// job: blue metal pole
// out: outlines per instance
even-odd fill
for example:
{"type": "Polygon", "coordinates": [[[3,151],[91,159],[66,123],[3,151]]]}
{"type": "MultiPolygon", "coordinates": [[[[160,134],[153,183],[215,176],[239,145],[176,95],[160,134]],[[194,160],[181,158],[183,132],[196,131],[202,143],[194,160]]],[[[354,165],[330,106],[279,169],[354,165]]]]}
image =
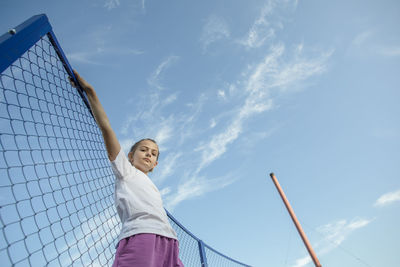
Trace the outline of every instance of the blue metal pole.
{"type": "Polygon", "coordinates": [[[51,29],[47,34],[48,37],[50,42],[52,43],[53,47],[59,58],[63,64],[64,67],[69,76],[73,78],[77,87],[76,89],[82,98],[85,104],[92,115],[93,116],[89,103],[86,96],[78,83],[74,74],[72,68],[67,59],[55,35],[53,31],[51,29]]]}
{"type": "Polygon", "coordinates": [[[208,267],[208,265],[205,251],[204,244],[201,240],[198,241],[200,257],[201,262],[201,266],[204,267],[208,267]]]}

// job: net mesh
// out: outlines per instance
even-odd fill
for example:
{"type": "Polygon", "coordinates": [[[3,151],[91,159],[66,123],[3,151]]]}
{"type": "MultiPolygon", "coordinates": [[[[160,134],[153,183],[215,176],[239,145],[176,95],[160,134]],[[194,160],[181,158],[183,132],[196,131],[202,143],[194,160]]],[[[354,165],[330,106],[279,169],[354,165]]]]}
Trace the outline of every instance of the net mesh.
{"type": "Polygon", "coordinates": [[[235,267],[244,266],[244,265],[229,258],[224,256],[212,249],[211,249],[207,246],[205,246],[205,250],[208,266],[228,267],[235,267]]]}
{"type": "Polygon", "coordinates": [[[178,237],[179,243],[180,258],[186,267],[187,266],[202,266],[201,263],[199,252],[199,248],[198,241],[192,237],[184,229],[180,228],[178,224],[170,218],[169,220],[172,226],[176,232],[178,237]]]}
{"type": "Polygon", "coordinates": [[[9,261],[7,265],[24,266],[34,265],[67,266],[97,265],[102,266],[110,265],[114,251],[111,245],[117,236],[118,224],[113,205],[113,177],[98,127],[76,89],[72,88],[67,81],[68,75],[48,38],[44,36],[15,62],[1,74],[0,136],[1,154],[0,216],[1,226],[1,258],[9,261]]]}
{"type": "MultiPolygon", "coordinates": [[[[102,136],[89,110],[77,90],[71,87],[68,81],[68,75],[48,36],[45,35],[18,59],[0,74],[0,250],[1,266],[112,266],[116,243],[120,227],[114,204],[114,178],[103,143],[102,136]]],[[[174,219],[170,218],[171,224],[177,233],[180,244],[180,257],[186,266],[202,266],[200,258],[198,240],[180,226],[174,219]]],[[[237,266],[237,264],[220,254],[208,249],[209,266],[237,266]]]]}

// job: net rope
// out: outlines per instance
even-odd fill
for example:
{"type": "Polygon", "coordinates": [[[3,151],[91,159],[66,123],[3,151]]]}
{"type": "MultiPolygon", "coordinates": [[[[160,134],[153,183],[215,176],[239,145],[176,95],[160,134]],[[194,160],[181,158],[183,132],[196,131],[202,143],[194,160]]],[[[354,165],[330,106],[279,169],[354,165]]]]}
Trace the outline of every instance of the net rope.
{"type": "MultiPolygon", "coordinates": [[[[114,178],[104,146],[101,134],[89,110],[76,89],[71,87],[68,81],[68,74],[47,35],[45,35],[18,59],[0,74],[0,215],[0,256],[3,266],[111,266],[114,258],[116,241],[120,228],[119,221],[114,205],[114,178]]],[[[180,244],[180,257],[186,266],[201,266],[198,241],[170,217],[171,224],[177,233],[180,244]]],[[[206,248],[206,253],[209,260],[208,266],[243,266],[212,250],[206,248]]]]}

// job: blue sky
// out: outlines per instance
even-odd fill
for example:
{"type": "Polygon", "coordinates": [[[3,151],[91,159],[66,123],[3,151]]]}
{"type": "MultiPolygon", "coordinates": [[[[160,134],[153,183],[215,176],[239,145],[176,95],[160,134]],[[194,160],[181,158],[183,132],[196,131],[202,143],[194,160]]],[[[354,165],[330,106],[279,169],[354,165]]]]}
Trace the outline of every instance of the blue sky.
{"type": "Polygon", "coordinates": [[[121,143],[126,150],[136,140],[145,137],[155,138],[160,145],[161,155],[159,165],[151,176],[163,194],[165,205],[178,220],[206,243],[225,254],[253,266],[313,266],[307,258],[307,253],[268,175],[274,172],[288,197],[323,266],[395,266],[399,264],[400,215],[400,128],[399,124],[400,74],[400,5],[398,1],[183,1],[119,0],[41,1],[3,0],[0,4],[0,30],[4,32],[36,14],[46,13],[55,33],[71,64],[95,87],[121,143]]]}

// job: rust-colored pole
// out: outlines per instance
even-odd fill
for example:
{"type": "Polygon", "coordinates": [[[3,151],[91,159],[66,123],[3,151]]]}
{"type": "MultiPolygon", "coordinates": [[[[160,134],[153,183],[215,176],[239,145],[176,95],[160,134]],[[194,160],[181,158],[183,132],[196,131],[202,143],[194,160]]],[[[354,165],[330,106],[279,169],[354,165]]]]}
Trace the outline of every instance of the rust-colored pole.
{"type": "Polygon", "coordinates": [[[270,176],[272,179],[284,203],[293,221],[302,239],[316,267],[322,267],[320,263],[305,234],[293,210],[282,189],[277,179],[274,174],[275,173],[271,173],[270,176]]]}

